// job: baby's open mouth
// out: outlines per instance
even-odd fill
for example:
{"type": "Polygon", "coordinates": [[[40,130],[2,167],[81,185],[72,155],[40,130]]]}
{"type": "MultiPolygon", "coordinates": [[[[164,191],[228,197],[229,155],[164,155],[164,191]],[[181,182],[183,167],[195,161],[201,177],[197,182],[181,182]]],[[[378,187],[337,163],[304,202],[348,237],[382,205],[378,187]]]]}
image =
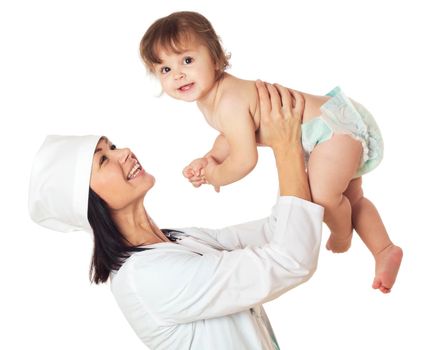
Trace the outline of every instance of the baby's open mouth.
{"type": "Polygon", "coordinates": [[[184,85],[179,88],[179,90],[183,92],[187,91],[192,88],[192,87],[194,84],[195,83],[191,83],[184,85]]]}

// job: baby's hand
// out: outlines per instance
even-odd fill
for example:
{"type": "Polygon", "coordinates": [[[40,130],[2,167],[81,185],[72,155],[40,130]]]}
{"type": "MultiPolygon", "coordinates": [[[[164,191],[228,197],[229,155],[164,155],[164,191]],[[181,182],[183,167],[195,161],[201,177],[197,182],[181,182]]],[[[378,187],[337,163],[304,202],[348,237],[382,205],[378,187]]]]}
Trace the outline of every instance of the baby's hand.
{"type": "MultiPolygon", "coordinates": [[[[201,172],[201,176],[204,180],[206,184],[211,184],[210,181],[211,174],[213,171],[215,167],[219,165],[217,161],[212,157],[207,157],[207,165],[203,168],[201,172]]],[[[220,192],[220,186],[217,186],[213,185],[214,189],[216,192],[220,192]]]]}
{"type": "Polygon", "coordinates": [[[205,178],[202,176],[202,172],[203,168],[207,165],[208,162],[206,158],[198,158],[193,161],[187,166],[183,169],[182,174],[191,182],[194,187],[199,187],[206,182],[205,178]]]}

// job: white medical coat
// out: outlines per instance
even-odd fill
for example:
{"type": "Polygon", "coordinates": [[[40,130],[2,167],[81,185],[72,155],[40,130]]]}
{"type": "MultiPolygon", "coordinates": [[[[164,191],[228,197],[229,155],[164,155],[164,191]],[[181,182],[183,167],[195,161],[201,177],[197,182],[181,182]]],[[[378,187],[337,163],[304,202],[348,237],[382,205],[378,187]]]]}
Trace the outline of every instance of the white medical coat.
{"type": "Polygon", "coordinates": [[[141,340],[151,349],[246,350],[277,349],[275,339],[262,305],[309,279],[316,269],[321,237],[323,208],[310,202],[294,197],[279,197],[269,218],[220,229],[183,228],[176,242],[167,242],[144,246],[152,249],[132,254],[117,272],[111,275],[111,289],[124,315],[141,340]]]}

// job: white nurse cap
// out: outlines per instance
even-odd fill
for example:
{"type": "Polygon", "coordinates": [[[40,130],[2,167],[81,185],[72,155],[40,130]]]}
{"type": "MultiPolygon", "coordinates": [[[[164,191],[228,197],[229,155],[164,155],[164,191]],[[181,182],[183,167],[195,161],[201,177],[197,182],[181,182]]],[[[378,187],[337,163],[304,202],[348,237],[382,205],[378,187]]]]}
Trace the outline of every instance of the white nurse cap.
{"type": "Polygon", "coordinates": [[[101,136],[90,135],[82,136],[70,136],[48,135],[37,154],[34,161],[30,180],[29,199],[29,210],[32,220],[41,225],[50,229],[65,232],[80,230],[92,232],[90,225],[87,218],[89,188],[93,157],[96,146],[101,136]]]}

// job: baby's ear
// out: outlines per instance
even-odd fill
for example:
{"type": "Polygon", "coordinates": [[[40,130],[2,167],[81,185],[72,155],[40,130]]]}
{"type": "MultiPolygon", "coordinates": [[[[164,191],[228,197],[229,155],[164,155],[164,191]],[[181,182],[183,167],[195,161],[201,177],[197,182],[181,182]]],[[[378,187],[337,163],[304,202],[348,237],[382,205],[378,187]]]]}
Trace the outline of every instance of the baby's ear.
{"type": "Polygon", "coordinates": [[[213,62],[215,65],[215,70],[217,71],[221,71],[222,69],[221,65],[220,67],[220,62],[216,62],[214,59],[213,62]]]}

